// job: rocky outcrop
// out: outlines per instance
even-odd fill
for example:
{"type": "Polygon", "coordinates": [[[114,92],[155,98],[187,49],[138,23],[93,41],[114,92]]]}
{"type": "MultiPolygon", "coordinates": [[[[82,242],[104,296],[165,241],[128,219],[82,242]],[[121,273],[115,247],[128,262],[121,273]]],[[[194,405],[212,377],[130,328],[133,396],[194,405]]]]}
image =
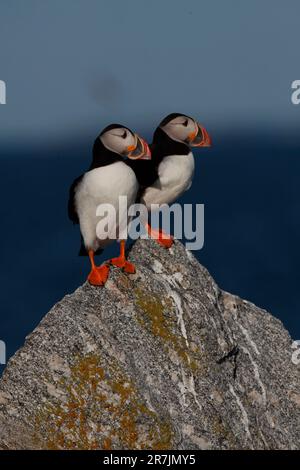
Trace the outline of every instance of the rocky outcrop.
{"type": "Polygon", "coordinates": [[[136,243],[131,250],[130,259],[137,267],[136,275],[127,275],[114,268],[105,288],[95,288],[86,283],[54,306],[26,341],[24,346],[10,360],[0,382],[0,448],[7,449],[300,449],[300,390],[299,367],[291,362],[291,339],[279,320],[249,302],[220,290],[205,268],[178,242],[168,251],[149,241],[143,240],[136,243]]]}

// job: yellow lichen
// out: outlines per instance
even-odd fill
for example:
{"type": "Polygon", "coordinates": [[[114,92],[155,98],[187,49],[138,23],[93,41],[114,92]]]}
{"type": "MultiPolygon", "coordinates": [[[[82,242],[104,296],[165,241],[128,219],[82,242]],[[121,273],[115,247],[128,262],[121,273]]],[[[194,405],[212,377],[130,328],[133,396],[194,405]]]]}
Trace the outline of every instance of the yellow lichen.
{"type": "Polygon", "coordinates": [[[177,319],[174,313],[174,307],[170,298],[167,296],[163,303],[159,296],[151,292],[151,294],[145,290],[138,288],[134,292],[136,305],[141,309],[144,314],[144,317],[137,317],[140,324],[150,330],[152,334],[160,338],[165,346],[172,349],[188,368],[195,372],[198,368],[197,363],[193,357],[195,355],[193,351],[189,349],[185,340],[178,330],[176,332],[177,319]]]}
{"type": "Polygon", "coordinates": [[[70,377],[62,379],[58,387],[65,398],[55,403],[49,403],[41,409],[35,419],[36,435],[39,441],[44,438],[44,447],[48,449],[112,449],[116,448],[127,449],[172,449],[172,431],[170,425],[149,409],[140,397],[134,385],[118,368],[114,363],[104,367],[99,356],[92,353],[82,358],[77,359],[71,369],[70,377]]]}
{"type": "Polygon", "coordinates": [[[223,441],[225,438],[230,445],[230,448],[234,448],[236,441],[235,437],[233,433],[230,428],[226,425],[225,424],[220,417],[215,416],[211,418],[212,424],[211,422],[212,429],[216,437],[222,439],[223,441]]]}

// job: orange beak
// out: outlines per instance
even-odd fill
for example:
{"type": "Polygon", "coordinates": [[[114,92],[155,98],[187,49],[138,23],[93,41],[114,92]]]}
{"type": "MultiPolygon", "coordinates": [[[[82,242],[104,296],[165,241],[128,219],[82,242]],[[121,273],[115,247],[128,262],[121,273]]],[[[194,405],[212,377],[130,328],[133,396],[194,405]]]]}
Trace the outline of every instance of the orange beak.
{"type": "Polygon", "coordinates": [[[151,158],[151,151],[148,145],[148,143],[137,134],[135,134],[136,145],[129,146],[127,149],[128,153],[127,152],[127,156],[129,159],[138,160],[138,159],[145,160],[150,160],[151,158]]]}
{"type": "Polygon", "coordinates": [[[207,131],[201,124],[197,123],[197,130],[189,135],[187,141],[188,144],[192,147],[210,147],[212,144],[211,139],[207,131]]]}

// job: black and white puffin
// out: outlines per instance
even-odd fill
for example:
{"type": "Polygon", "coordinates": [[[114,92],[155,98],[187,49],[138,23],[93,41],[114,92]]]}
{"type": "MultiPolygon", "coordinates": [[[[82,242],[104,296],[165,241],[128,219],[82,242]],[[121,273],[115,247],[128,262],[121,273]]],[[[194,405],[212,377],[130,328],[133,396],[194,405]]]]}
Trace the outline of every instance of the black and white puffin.
{"type": "MultiPolygon", "coordinates": [[[[97,236],[97,226],[101,218],[95,214],[100,204],[111,204],[115,208],[117,222],[125,217],[128,224],[128,213],[119,214],[119,196],[126,196],[128,207],[136,201],[139,185],[134,171],[127,163],[131,160],[151,159],[151,152],[146,141],[126,127],[118,124],[113,124],[106,127],[95,140],[93,148],[93,159],[89,170],[74,181],[70,188],[68,208],[69,217],[73,222],[80,224],[82,243],[79,255],[88,255],[91,263],[91,271],[88,276],[88,281],[93,285],[104,285],[109,275],[109,263],[124,269],[125,272],[135,273],[135,267],[125,259],[125,240],[120,240],[120,256],[112,259],[99,266],[95,265],[94,254],[102,251],[113,240],[109,237],[102,239],[97,236]]],[[[119,239],[118,226],[114,226],[112,233],[116,233],[119,239]]]]}
{"type": "MultiPolygon", "coordinates": [[[[152,156],[150,162],[145,162],[141,165],[132,164],[138,179],[140,187],[138,198],[139,202],[146,205],[149,212],[151,209],[151,204],[171,204],[186,191],[191,187],[194,171],[194,158],[191,148],[196,147],[207,147],[211,146],[211,140],[209,135],[205,128],[194,119],[186,115],[178,113],[172,113],[165,117],[156,129],[153,136],[153,141],[150,147],[152,156]]],[[[150,236],[158,241],[164,247],[169,248],[173,242],[173,238],[162,231],[154,229],[144,220],[148,232],[150,236]]]]}

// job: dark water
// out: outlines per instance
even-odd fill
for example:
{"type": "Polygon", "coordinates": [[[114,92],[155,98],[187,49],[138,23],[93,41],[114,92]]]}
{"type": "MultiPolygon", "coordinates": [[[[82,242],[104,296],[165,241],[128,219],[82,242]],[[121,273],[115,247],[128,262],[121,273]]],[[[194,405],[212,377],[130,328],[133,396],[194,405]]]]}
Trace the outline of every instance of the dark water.
{"type": "MultiPolygon", "coordinates": [[[[205,247],[195,255],[208,269],[222,288],[249,300],[268,310],[281,319],[295,339],[300,339],[300,320],[298,298],[300,276],[299,272],[300,200],[299,196],[300,170],[300,141],[289,146],[273,138],[269,140],[256,138],[252,136],[240,136],[229,141],[220,138],[212,147],[196,154],[196,174],[192,189],[182,198],[182,202],[205,203],[205,247]]],[[[25,336],[35,327],[52,305],[83,282],[88,271],[88,260],[77,257],[79,242],[78,227],[73,227],[67,218],[66,209],[69,182],[89,166],[90,143],[73,144],[36,153],[29,149],[8,149],[1,152],[1,266],[0,275],[1,297],[0,339],[6,341],[8,358],[23,344],[25,336]]],[[[106,256],[117,250],[114,246],[106,256]]]]}

